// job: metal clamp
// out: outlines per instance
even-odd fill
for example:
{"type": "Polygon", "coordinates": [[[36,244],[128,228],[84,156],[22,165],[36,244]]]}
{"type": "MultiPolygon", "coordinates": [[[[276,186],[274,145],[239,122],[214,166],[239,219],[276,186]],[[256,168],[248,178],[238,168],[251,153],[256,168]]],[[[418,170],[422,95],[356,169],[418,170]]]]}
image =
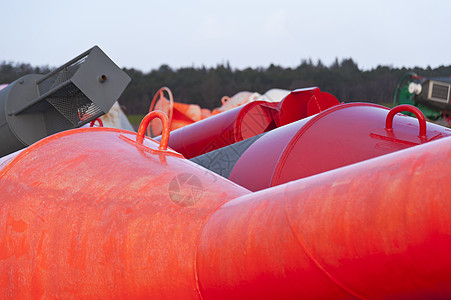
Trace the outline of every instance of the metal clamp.
{"type": "Polygon", "coordinates": [[[400,112],[407,111],[414,114],[417,118],[419,122],[419,136],[422,140],[426,138],[426,120],[421,110],[416,107],[411,105],[404,104],[395,107],[389,111],[388,116],[387,114],[385,129],[391,131],[393,130],[393,120],[395,115],[400,112]]]}
{"type": "Polygon", "coordinates": [[[169,139],[170,130],[169,127],[169,120],[167,116],[161,111],[153,111],[147,114],[143,119],[140,124],[136,138],[136,142],[143,145],[144,136],[147,128],[151,120],[155,118],[159,118],[162,122],[163,126],[162,127],[162,135],[160,143],[158,149],[163,151],[167,150],[169,139]]]}

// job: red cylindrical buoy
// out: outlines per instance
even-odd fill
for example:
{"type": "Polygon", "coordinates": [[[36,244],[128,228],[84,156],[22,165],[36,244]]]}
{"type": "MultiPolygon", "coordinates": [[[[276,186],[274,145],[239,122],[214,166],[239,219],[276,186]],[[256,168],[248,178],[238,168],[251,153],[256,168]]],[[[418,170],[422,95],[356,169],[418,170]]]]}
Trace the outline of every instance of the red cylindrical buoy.
{"type": "Polygon", "coordinates": [[[237,160],[228,178],[242,186],[255,191],[317,174],[354,163],[438,139],[451,135],[451,129],[431,123],[426,123],[424,117],[416,107],[406,105],[394,108],[391,113],[388,108],[374,104],[362,103],[348,103],[335,106],[311,117],[281,127],[267,133],[254,142],[237,160]],[[406,110],[413,111],[418,115],[419,120],[395,113],[406,110]]]}
{"type": "Polygon", "coordinates": [[[170,138],[169,146],[187,158],[192,158],[229,145],[239,142],[257,135],[318,113],[340,103],[333,95],[325,92],[321,92],[319,88],[314,87],[312,88],[294,90],[281,101],[272,103],[263,101],[257,101],[246,104],[208,118],[173,131],[170,138]]]}
{"type": "Polygon", "coordinates": [[[451,299],[451,257],[448,252],[451,247],[451,188],[448,181],[451,176],[451,137],[442,139],[348,166],[240,197],[225,204],[213,213],[201,234],[197,257],[197,269],[200,291],[204,299],[451,299]]]}

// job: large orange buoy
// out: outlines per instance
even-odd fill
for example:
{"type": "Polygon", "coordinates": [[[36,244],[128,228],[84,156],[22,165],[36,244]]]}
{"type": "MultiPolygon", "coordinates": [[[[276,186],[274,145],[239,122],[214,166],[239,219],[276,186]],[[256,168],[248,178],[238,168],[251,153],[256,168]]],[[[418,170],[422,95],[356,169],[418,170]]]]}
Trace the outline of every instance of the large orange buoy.
{"type": "Polygon", "coordinates": [[[209,215],[224,202],[250,192],[186,160],[179,154],[147,138],[142,138],[147,124],[142,124],[138,135],[122,130],[97,127],[73,130],[54,135],[38,142],[19,153],[0,170],[0,299],[55,298],[136,298],[197,299],[199,295],[196,288],[195,259],[199,232],[209,215]]]}

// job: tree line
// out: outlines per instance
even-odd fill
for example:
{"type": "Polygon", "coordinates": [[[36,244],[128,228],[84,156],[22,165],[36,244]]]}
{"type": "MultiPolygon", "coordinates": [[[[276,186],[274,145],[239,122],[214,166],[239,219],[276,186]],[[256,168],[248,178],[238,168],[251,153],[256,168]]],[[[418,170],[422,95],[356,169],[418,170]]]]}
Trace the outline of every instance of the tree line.
{"type": "MultiPolygon", "coordinates": [[[[451,66],[441,66],[437,68],[395,68],[388,66],[379,66],[370,70],[363,70],[350,58],[340,60],[336,59],[330,66],[326,66],[319,60],[315,63],[311,60],[303,60],[296,68],[286,68],[272,64],[268,67],[237,69],[232,68],[228,63],[220,64],[215,67],[187,67],[174,69],[167,65],[162,65],[158,68],[146,73],[133,68],[126,68],[122,69],[133,79],[119,99],[120,104],[125,107],[127,114],[145,114],[148,110],[153,96],[161,87],[166,86],[170,88],[176,101],[186,103],[196,103],[203,107],[211,109],[220,106],[222,96],[231,96],[240,91],[249,91],[263,94],[271,88],[278,88],[291,90],[313,86],[317,86],[323,91],[329,92],[343,102],[356,102],[391,103],[399,79],[408,71],[412,71],[421,76],[432,77],[451,76],[451,66]]],[[[18,64],[3,62],[0,65],[0,83],[9,83],[22,76],[33,73],[44,74],[52,70],[51,66],[33,67],[28,64],[18,64]]]]}

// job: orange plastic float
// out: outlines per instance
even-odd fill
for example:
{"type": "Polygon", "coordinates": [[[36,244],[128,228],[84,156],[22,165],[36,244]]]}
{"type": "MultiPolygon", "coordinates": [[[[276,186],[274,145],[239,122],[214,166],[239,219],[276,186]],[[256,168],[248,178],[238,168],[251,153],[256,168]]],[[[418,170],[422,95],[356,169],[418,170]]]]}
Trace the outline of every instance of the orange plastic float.
{"type": "MultiPolygon", "coordinates": [[[[174,130],[191,124],[209,117],[255,101],[276,102],[280,102],[290,91],[279,89],[271,89],[262,95],[256,92],[241,91],[230,97],[224,95],[221,99],[221,106],[216,108],[211,111],[196,104],[189,104],[176,102],[171,91],[168,87],[161,87],[155,94],[150,106],[149,112],[156,110],[160,110],[164,112],[168,115],[170,124],[170,129],[174,130]]],[[[156,120],[151,122],[147,131],[147,135],[153,137],[161,134],[161,123],[156,120]]]]}
{"type": "MultiPolygon", "coordinates": [[[[196,104],[187,104],[174,101],[172,91],[166,87],[162,87],[157,92],[152,100],[149,110],[149,112],[156,110],[162,111],[168,116],[169,120],[170,130],[174,130],[185,126],[211,116],[211,112],[207,109],[203,108],[196,104]],[[165,91],[168,97],[164,96],[165,91]]],[[[147,131],[147,135],[152,137],[161,134],[162,130],[161,122],[154,120],[149,125],[147,131]]]]}

